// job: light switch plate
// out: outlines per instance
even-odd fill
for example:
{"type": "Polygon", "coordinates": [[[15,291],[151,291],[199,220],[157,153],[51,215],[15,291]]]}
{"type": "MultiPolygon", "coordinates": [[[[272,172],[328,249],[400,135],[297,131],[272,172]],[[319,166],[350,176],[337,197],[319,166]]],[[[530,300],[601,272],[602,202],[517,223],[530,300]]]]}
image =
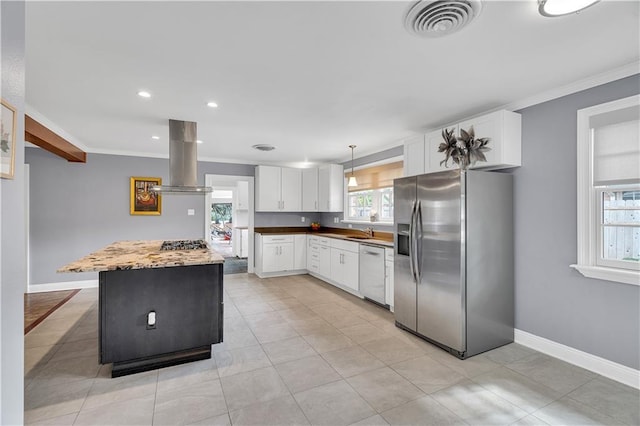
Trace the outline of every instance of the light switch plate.
{"type": "Polygon", "coordinates": [[[194,216],[195,214],[195,209],[188,209],[187,211],[187,215],[190,216],[194,216]]]}

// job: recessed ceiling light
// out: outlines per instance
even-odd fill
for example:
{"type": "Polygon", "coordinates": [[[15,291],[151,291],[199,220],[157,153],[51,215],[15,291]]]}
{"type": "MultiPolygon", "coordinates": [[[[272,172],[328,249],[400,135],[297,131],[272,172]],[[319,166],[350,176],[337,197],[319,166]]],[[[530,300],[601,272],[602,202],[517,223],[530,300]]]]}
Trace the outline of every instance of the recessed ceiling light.
{"type": "Polygon", "coordinates": [[[198,144],[202,144],[204,142],[202,140],[198,140],[196,141],[198,144]]]}
{"type": "Polygon", "coordinates": [[[138,94],[141,97],[146,98],[150,98],[151,96],[151,94],[149,92],[145,91],[139,91],[138,94]]]}
{"type": "Polygon", "coordinates": [[[218,106],[219,105],[215,102],[209,102],[208,101],[207,106],[213,108],[217,108],[218,106]]]}
{"type": "Polygon", "coordinates": [[[157,136],[153,135],[155,136],[150,137],[155,140],[159,140],[160,138],[161,137],[157,136]]]}
{"type": "Polygon", "coordinates": [[[275,149],[275,146],[274,146],[267,144],[255,144],[257,145],[253,145],[252,148],[262,151],[271,151],[275,149]]]}
{"type": "Polygon", "coordinates": [[[539,13],[546,17],[553,17],[562,16],[578,12],[591,6],[600,0],[538,0],[539,6],[539,13]]]}

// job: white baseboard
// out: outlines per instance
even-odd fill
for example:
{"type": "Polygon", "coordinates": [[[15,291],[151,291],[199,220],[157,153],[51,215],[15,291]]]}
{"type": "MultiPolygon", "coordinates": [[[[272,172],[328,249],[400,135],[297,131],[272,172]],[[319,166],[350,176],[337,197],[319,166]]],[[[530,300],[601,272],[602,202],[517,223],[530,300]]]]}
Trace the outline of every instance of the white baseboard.
{"type": "Polygon", "coordinates": [[[553,357],[557,358],[624,384],[640,390],[640,371],[570,347],[515,328],[514,333],[514,341],[517,343],[553,357]]]}
{"type": "Polygon", "coordinates": [[[35,284],[30,284],[28,287],[28,293],[34,293],[54,291],[77,289],[92,288],[98,287],[98,279],[90,280],[71,281],[51,283],[35,284]]]}

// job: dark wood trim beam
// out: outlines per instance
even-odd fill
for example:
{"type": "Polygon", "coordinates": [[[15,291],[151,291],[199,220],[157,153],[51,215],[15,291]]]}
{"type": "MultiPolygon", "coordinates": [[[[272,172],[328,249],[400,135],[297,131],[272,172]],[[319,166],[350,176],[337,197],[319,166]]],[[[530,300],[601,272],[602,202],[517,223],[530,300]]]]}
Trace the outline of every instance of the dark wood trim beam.
{"type": "Polygon", "coordinates": [[[67,160],[71,162],[77,162],[86,163],[86,153],[32,118],[25,114],[25,140],[67,160]]]}

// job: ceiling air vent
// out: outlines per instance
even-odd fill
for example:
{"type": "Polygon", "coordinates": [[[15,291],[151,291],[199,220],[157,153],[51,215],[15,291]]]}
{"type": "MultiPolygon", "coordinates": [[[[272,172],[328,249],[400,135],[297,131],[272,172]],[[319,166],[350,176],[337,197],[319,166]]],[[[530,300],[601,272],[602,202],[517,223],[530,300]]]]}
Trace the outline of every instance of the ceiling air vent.
{"type": "Polygon", "coordinates": [[[482,8],[480,0],[421,0],[414,4],[408,12],[405,21],[405,26],[408,31],[413,34],[425,37],[441,37],[458,31],[470,23],[474,18],[478,16],[482,8]]]}
{"type": "Polygon", "coordinates": [[[274,146],[267,144],[255,144],[257,145],[253,145],[252,148],[262,151],[271,151],[275,149],[275,146],[274,146]]]}

